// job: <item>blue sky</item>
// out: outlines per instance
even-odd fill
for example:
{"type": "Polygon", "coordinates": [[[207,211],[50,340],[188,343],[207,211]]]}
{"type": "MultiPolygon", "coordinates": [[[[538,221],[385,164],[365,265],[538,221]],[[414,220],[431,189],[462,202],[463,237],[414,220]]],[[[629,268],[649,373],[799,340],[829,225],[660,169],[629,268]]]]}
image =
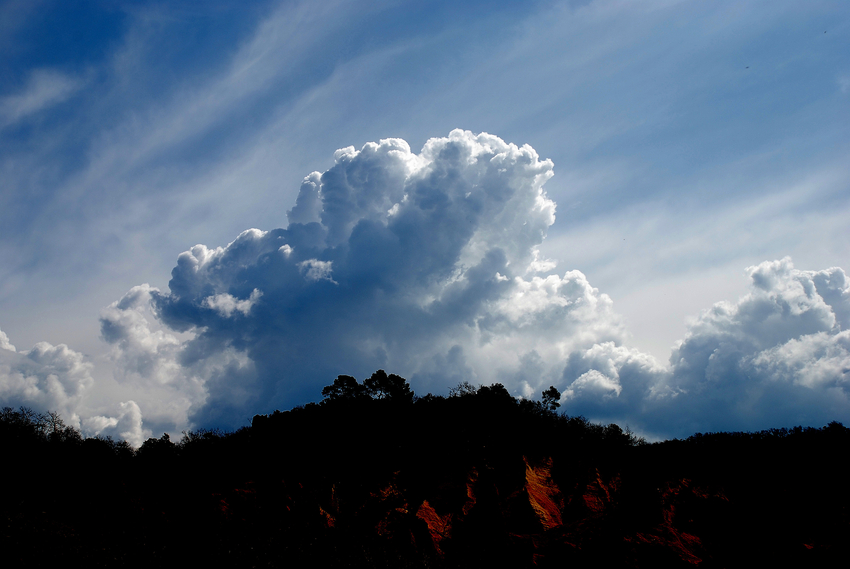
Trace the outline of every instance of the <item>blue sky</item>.
{"type": "Polygon", "coordinates": [[[132,438],[198,426],[245,424],[252,414],[311,401],[337,373],[368,374],[381,365],[410,379],[416,392],[444,392],[459,380],[502,382],[516,395],[532,396],[556,383],[566,412],[627,424],[653,437],[680,436],[696,430],[743,429],[850,419],[846,306],[850,295],[841,270],[850,267],[847,221],[850,210],[850,7],[844,2],[567,1],[563,2],[282,2],[221,2],[4,2],[0,9],[0,346],[0,403],[59,409],[88,431],[132,438]],[[455,172],[473,194],[488,151],[505,160],[482,202],[489,217],[459,216],[465,194],[427,185],[446,199],[445,217],[413,218],[412,204],[431,209],[423,184],[438,172],[455,172]],[[180,255],[198,244],[218,253],[214,264],[238,258],[241,272],[191,281],[192,295],[168,287],[180,255]],[[371,182],[346,186],[361,200],[332,202],[338,178],[353,170],[373,172],[371,182]],[[313,199],[301,181],[315,171],[326,213],[297,213],[296,198],[313,199]],[[275,238],[293,248],[275,282],[263,270],[275,238]],[[421,153],[430,138],[433,146],[480,157],[477,167],[421,153]],[[397,209],[379,223],[363,204],[376,196],[397,209]],[[311,221],[330,233],[306,238],[287,225],[311,221]],[[527,168],[529,144],[547,177],[542,188],[527,168]],[[500,276],[489,286],[474,279],[487,267],[500,276]],[[364,144],[402,138],[408,147],[379,144],[363,155],[364,144]],[[529,201],[540,190],[555,212],[529,201]],[[364,266],[388,278],[365,280],[364,266]],[[243,243],[255,257],[233,256],[243,243]],[[418,321],[416,334],[401,325],[418,321]]]}

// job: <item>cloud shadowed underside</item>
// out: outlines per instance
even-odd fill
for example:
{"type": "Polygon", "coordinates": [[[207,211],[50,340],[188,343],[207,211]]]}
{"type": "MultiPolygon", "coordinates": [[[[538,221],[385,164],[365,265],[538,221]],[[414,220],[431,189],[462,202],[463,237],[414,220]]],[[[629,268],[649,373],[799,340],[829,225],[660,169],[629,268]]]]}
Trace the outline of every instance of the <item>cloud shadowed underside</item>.
{"type": "MultiPolygon", "coordinates": [[[[580,271],[554,272],[556,262],[542,259],[538,250],[555,218],[555,205],[543,189],[554,168],[528,145],[517,147],[489,134],[455,130],[448,137],[429,140],[418,155],[400,138],[337,150],[333,168],[306,176],[284,229],[246,230],[224,248],[196,245],[179,256],[167,292],[142,284],[102,311],[101,337],[111,345],[117,381],[168,393],[168,401],[124,402],[117,417],[88,417],[81,422],[91,430],[139,440],[144,428],[229,427],[244,425],[252,415],[319,399],[321,388],[342,373],[364,378],[380,367],[408,378],[416,393],[445,392],[460,381],[503,384],[514,394],[532,398],[552,384],[562,392],[562,411],[625,424],[654,437],[682,436],[696,431],[762,428],[850,419],[850,285],[842,268],[801,272],[788,258],[748,268],[752,291],[735,303],[717,303],[693,322],[665,365],[629,346],[629,336],[609,297],[594,288],[580,271]]],[[[92,382],[81,356],[64,346],[39,345],[21,354],[0,334],[0,384],[4,401],[55,408],[72,414],[92,382]]]]}
{"type": "MultiPolygon", "coordinates": [[[[553,172],[553,163],[540,159],[531,147],[507,144],[495,136],[455,130],[447,138],[431,139],[417,155],[402,140],[392,139],[337,151],[332,169],[306,177],[285,229],[245,231],[229,245],[213,249],[199,244],[180,256],[167,292],[149,290],[156,317],[170,329],[191,333],[193,337],[145,360],[173,369],[173,387],[184,392],[190,383],[199,394],[186,409],[196,424],[242,424],[251,413],[317,399],[320,388],[340,373],[364,376],[381,367],[408,376],[417,392],[441,392],[461,380],[484,383],[501,382],[517,395],[533,396],[551,384],[563,391],[565,411],[607,420],[625,421],[659,435],[686,434],[694,431],[820,422],[847,417],[848,285],[843,270],[797,271],[787,259],[750,268],[752,292],[734,304],[722,302],[700,315],[665,365],[628,346],[628,336],[609,298],[592,287],[580,271],[553,273],[554,262],[540,260],[538,249],[555,217],[555,206],[542,188],[553,172]]],[[[112,326],[112,316],[104,315],[104,328],[112,326]]],[[[122,358],[129,352],[114,341],[122,358]]]]}

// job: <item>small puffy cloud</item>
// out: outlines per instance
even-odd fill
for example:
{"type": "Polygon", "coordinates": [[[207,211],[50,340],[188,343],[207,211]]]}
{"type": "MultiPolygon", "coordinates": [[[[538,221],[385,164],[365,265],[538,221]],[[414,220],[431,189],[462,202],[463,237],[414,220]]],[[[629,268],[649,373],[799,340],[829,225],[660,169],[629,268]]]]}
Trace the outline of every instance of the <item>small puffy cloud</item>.
{"type": "Polygon", "coordinates": [[[321,261],[317,259],[309,259],[298,264],[298,266],[305,278],[310,281],[326,280],[335,284],[338,284],[332,278],[332,261],[321,261]]]}
{"type": "Polygon", "coordinates": [[[125,440],[135,447],[141,446],[144,441],[152,436],[152,431],[143,428],[142,421],[142,413],[140,408],[133,400],[119,403],[117,417],[97,416],[89,417],[83,420],[83,430],[90,436],[109,436],[116,440],[125,440]]]}
{"type": "Polygon", "coordinates": [[[840,331],[841,323],[836,314],[845,314],[849,303],[846,280],[842,269],[816,272],[795,270],[789,257],[779,261],[767,262],[747,269],[752,281],[752,291],[736,303],[723,302],[702,313],[671,356],[676,389],[695,392],[739,377],[733,371],[759,354],[800,338],[826,332],[834,334],[840,331]]]}
{"type": "Polygon", "coordinates": [[[746,363],[760,375],[774,381],[803,386],[812,389],[826,389],[839,390],[844,393],[832,393],[845,399],[850,389],[850,330],[845,330],[835,334],[824,332],[803,336],[759,353],[746,363]]]}
{"type": "Polygon", "coordinates": [[[5,334],[0,331],[0,402],[5,406],[26,406],[41,411],[51,410],[59,412],[70,426],[79,426],[80,422],[78,408],[84,396],[94,383],[91,374],[92,365],[86,361],[83,355],[62,344],[54,346],[46,342],[39,342],[30,351],[16,352],[5,334]]]}
{"type": "Polygon", "coordinates": [[[255,288],[249,297],[243,300],[239,300],[228,293],[222,293],[212,296],[206,298],[204,302],[206,306],[216,311],[225,318],[229,318],[234,312],[238,312],[243,315],[247,315],[260,297],[262,296],[262,292],[255,288]]]}
{"type": "Polygon", "coordinates": [[[609,341],[595,344],[586,349],[574,351],[567,356],[561,381],[562,389],[562,402],[564,409],[573,414],[582,414],[599,420],[614,421],[626,421],[633,425],[642,425],[646,399],[650,397],[653,387],[666,378],[668,369],[656,361],[652,356],[631,348],[609,341]]]}
{"type": "Polygon", "coordinates": [[[562,396],[569,400],[583,395],[590,392],[594,398],[601,398],[603,401],[608,398],[612,398],[620,395],[622,388],[618,380],[603,374],[597,370],[591,369],[580,376],[570,384],[568,388],[562,396]]]}
{"type": "Polygon", "coordinates": [[[679,435],[698,430],[760,429],[778,425],[817,424],[850,418],[850,359],[848,355],[848,308],[850,304],[850,287],[843,270],[836,268],[820,271],[803,271],[795,269],[790,259],[786,258],[747,268],[752,284],[751,292],[734,303],[722,302],[703,312],[673,352],[669,376],[652,387],[653,422],[659,427],[674,424],[679,435]]]}
{"type": "Polygon", "coordinates": [[[138,447],[151,432],[142,428],[142,412],[133,400],[119,404],[117,416],[92,416],[86,409],[86,400],[92,393],[95,382],[91,375],[93,365],[81,354],[62,344],[54,346],[46,342],[39,342],[31,350],[18,352],[11,346],[5,333],[0,330],[0,405],[14,407],[25,406],[40,412],[54,411],[59,413],[67,425],[80,428],[85,436],[104,435],[129,442],[138,447]]]}
{"type": "Polygon", "coordinates": [[[322,184],[321,179],[321,174],[318,172],[314,172],[305,178],[303,182],[296,200],[296,204],[292,210],[287,211],[287,218],[290,223],[299,223],[304,224],[312,222],[318,222],[323,209],[322,202],[319,192],[322,184]]]}
{"type": "Polygon", "coordinates": [[[550,259],[540,259],[540,250],[533,250],[533,259],[529,265],[526,273],[549,273],[557,267],[557,261],[550,259]]]}
{"type": "Polygon", "coordinates": [[[11,344],[7,335],[0,329],[0,348],[9,351],[16,352],[15,346],[11,344]]]}

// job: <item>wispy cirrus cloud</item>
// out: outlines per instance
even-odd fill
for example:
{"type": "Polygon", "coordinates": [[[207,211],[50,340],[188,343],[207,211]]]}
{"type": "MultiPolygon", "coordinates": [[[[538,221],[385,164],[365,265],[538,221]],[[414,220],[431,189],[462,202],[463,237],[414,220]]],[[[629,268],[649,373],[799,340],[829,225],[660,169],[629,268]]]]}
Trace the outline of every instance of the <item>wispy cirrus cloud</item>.
{"type": "Polygon", "coordinates": [[[83,87],[85,81],[78,77],[73,77],[59,71],[50,69],[38,69],[31,72],[25,85],[17,92],[0,97],[0,128],[9,127],[41,112],[65,101],[83,87]]]}

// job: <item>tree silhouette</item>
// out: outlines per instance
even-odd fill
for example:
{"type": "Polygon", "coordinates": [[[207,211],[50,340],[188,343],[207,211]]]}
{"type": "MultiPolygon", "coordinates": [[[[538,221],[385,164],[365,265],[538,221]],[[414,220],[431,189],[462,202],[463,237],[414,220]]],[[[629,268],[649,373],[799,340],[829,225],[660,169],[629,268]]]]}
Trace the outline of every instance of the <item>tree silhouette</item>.
{"type": "Polygon", "coordinates": [[[378,370],[369,378],[364,381],[365,392],[374,399],[390,399],[397,402],[412,402],[414,395],[405,379],[395,374],[387,375],[384,370],[378,370]]]}
{"type": "Polygon", "coordinates": [[[359,383],[355,378],[347,375],[340,375],[334,380],[333,384],[322,389],[322,394],[326,401],[354,400],[363,397],[366,393],[365,387],[359,383]]]}
{"type": "Polygon", "coordinates": [[[554,386],[550,386],[550,388],[542,392],[542,401],[543,405],[546,409],[554,412],[560,405],[559,401],[561,394],[554,386]]]}
{"type": "Polygon", "coordinates": [[[468,381],[462,381],[456,386],[450,388],[449,393],[449,397],[461,397],[469,395],[475,395],[479,388],[473,385],[468,381]]]}

